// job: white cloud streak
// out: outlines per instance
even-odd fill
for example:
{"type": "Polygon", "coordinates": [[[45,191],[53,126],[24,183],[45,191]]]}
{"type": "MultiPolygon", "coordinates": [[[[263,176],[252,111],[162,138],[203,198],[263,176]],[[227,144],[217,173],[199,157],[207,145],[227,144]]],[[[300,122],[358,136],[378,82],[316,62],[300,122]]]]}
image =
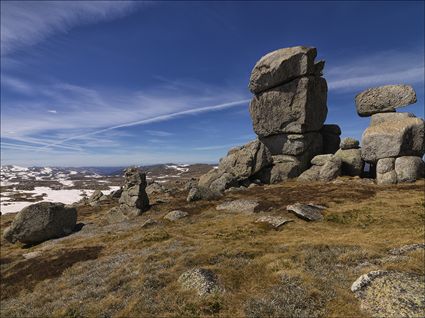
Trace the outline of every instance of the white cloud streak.
{"type": "Polygon", "coordinates": [[[135,9],[140,2],[126,1],[1,1],[1,48],[2,56],[7,55],[19,49],[39,43],[48,37],[57,33],[64,33],[76,26],[89,24],[113,19],[121,17],[131,12],[135,9]]]}
{"type": "Polygon", "coordinates": [[[424,83],[425,70],[423,57],[424,53],[423,48],[407,51],[397,51],[395,50],[375,53],[370,55],[344,61],[339,61],[337,65],[331,66],[327,71],[325,67],[325,77],[327,78],[329,90],[336,93],[360,90],[368,87],[389,84],[398,84],[402,83],[413,84],[424,83]]]}

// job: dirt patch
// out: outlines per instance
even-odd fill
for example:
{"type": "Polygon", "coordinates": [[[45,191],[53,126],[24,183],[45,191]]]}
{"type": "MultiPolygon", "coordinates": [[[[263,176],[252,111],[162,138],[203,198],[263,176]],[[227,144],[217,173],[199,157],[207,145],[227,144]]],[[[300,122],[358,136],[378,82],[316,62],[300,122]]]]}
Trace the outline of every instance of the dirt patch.
{"type": "Polygon", "coordinates": [[[63,250],[53,255],[46,254],[36,258],[15,263],[14,265],[6,269],[1,271],[1,286],[2,288],[1,299],[5,299],[13,296],[20,292],[23,289],[32,290],[37,283],[41,281],[59,276],[66,269],[79,262],[83,262],[89,260],[97,259],[103,247],[101,246],[91,246],[93,247],[76,248],[63,250]]]}

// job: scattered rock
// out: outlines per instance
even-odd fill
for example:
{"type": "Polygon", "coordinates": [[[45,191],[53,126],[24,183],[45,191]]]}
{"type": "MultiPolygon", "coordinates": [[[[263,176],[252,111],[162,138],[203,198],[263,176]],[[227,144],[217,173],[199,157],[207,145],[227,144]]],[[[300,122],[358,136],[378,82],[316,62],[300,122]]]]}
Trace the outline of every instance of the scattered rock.
{"type": "Polygon", "coordinates": [[[225,210],[230,212],[243,213],[251,213],[260,212],[260,205],[257,201],[240,199],[241,200],[237,200],[225,202],[221,204],[216,207],[217,210],[225,210]]]}
{"type": "Polygon", "coordinates": [[[376,113],[393,112],[397,108],[409,105],[417,102],[415,90],[409,85],[387,85],[382,87],[371,88],[357,95],[355,99],[356,103],[357,112],[362,118],[376,113]]]}
{"type": "Polygon", "coordinates": [[[307,221],[321,221],[323,220],[322,211],[323,211],[325,207],[312,204],[308,204],[296,203],[295,204],[287,206],[287,210],[292,212],[294,213],[299,217],[307,221]]]}
{"type": "Polygon", "coordinates": [[[145,190],[147,185],[146,180],[146,174],[141,172],[138,168],[127,168],[124,174],[125,182],[121,196],[119,200],[120,205],[119,210],[124,214],[130,216],[136,216],[141,215],[145,211],[149,209],[149,200],[145,190]]]}
{"type": "Polygon", "coordinates": [[[198,186],[191,188],[191,189],[186,200],[189,202],[201,200],[214,200],[218,199],[223,196],[222,195],[222,194],[218,192],[214,192],[207,188],[198,186]]]}
{"type": "Polygon", "coordinates": [[[40,256],[43,254],[39,251],[36,251],[32,252],[26,253],[22,255],[25,259],[32,259],[40,256]]]}
{"type": "Polygon", "coordinates": [[[166,190],[164,186],[156,182],[154,182],[152,183],[146,187],[146,193],[149,195],[151,195],[155,193],[164,193],[166,190]]]}
{"type": "Polygon", "coordinates": [[[360,300],[361,304],[361,308],[374,317],[422,317],[425,309],[425,295],[423,291],[425,290],[425,276],[412,273],[384,271],[374,271],[361,276],[352,284],[351,289],[360,300]]]}
{"type": "Polygon", "coordinates": [[[164,219],[171,221],[176,221],[182,218],[184,218],[188,216],[190,214],[184,211],[179,210],[175,210],[168,213],[164,216],[164,219]]]}
{"type": "MultiPolygon", "coordinates": [[[[264,56],[257,62],[252,71],[250,79],[249,88],[255,95],[266,90],[290,81],[298,77],[316,73],[316,68],[314,64],[314,60],[317,54],[317,50],[313,48],[298,46],[297,47],[285,48],[271,52],[264,56]]],[[[316,66],[319,74],[324,65],[324,62],[316,66]]]]}
{"type": "Polygon", "coordinates": [[[395,172],[397,176],[397,182],[413,182],[423,177],[424,172],[425,164],[421,157],[409,156],[398,157],[395,161],[395,172]]]}
{"type": "Polygon", "coordinates": [[[195,290],[199,296],[203,296],[207,294],[211,294],[218,293],[222,292],[222,288],[219,286],[218,281],[217,275],[212,271],[208,269],[200,268],[194,268],[196,269],[189,270],[185,272],[179,277],[178,281],[184,289],[195,290]]]}
{"type": "Polygon", "coordinates": [[[276,229],[277,229],[281,226],[289,222],[291,222],[294,220],[289,220],[283,217],[275,216],[264,216],[259,218],[254,222],[256,223],[267,224],[271,226],[276,229]]]}
{"type": "Polygon", "coordinates": [[[425,249],[425,243],[414,243],[416,244],[411,244],[403,246],[398,248],[394,248],[389,251],[390,254],[395,255],[402,255],[407,253],[413,251],[420,249],[425,249]]]}
{"type": "Polygon", "coordinates": [[[343,139],[340,144],[340,149],[345,150],[351,149],[355,149],[359,148],[359,141],[355,139],[350,137],[347,137],[343,139]]]}
{"type": "Polygon", "coordinates": [[[158,223],[156,220],[152,219],[148,218],[150,219],[148,219],[144,222],[142,223],[141,228],[145,228],[155,225],[159,224],[158,223]]]}
{"type": "Polygon", "coordinates": [[[327,87],[326,80],[320,77],[313,77],[309,76],[296,79],[286,84],[274,88],[264,92],[259,95],[254,97],[250,105],[250,112],[253,123],[254,130],[258,136],[264,137],[276,134],[287,133],[293,133],[297,134],[321,130],[327,115],[327,87]]]}
{"type": "Polygon", "coordinates": [[[93,194],[89,197],[89,203],[95,202],[99,200],[103,195],[103,193],[99,190],[95,190],[93,194]]]}
{"type": "Polygon", "coordinates": [[[26,244],[33,244],[42,242],[54,238],[56,238],[70,234],[74,229],[77,219],[77,210],[74,208],[66,206],[62,203],[41,202],[28,206],[19,212],[8,229],[7,228],[4,234],[4,238],[8,241],[12,243],[19,241],[26,244]]]}

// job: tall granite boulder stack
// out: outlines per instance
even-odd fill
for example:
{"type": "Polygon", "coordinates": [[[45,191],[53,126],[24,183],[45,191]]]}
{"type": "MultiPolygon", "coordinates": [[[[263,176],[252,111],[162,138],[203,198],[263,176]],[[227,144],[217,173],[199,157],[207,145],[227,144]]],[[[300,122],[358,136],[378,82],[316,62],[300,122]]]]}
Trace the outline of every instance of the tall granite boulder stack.
{"type": "Polygon", "coordinates": [[[310,161],[314,156],[323,153],[323,142],[324,136],[321,131],[327,115],[327,81],[321,76],[325,61],[314,62],[317,52],[316,48],[296,47],[282,49],[269,53],[257,62],[251,74],[249,89],[255,94],[250,105],[250,112],[253,123],[253,128],[260,140],[271,153],[273,161],[271,166],[263,170],[259,175],[259,179],[267,183],[272,183],[297,177],[310,166],[310,161]]]}
{"type": "Polygon", "coordinates": [[[327,150],[334,152],[338,149],[340,130],[337,125],[330,125],[322,131],[327,114],[327,82],[322,76],[324,61],[314,62],[317,52],[315,48],[299,46],[274,51],[264,56],[257,62],[252,71],[249,84],[249,88],[254,95],[249,107],[254,131],[258,135],[258,139],[238,148],[230,150],[226,157],[221,160],[218,168],[209,172],[200,178],[198,186],[191,189],[187,201],[218,197],[227,188],[245,185],[254,180],[259,180],[264,183],[272,183],[298,177],[301,173],[310,167],[310,162],[313,157],[323,153],[323,139],[335,143],[327,150]]]}
{"type": "Polygon", "coordinates": [[[111,222],[117,222],[132,218],[140,215],[150,208],[149,199],[145,190],[147,186],[146,174],[141,172],[138,168],[127,168],[124,173],[125,181],[119,201],[119,207],[111,209],[108,214],[108,220],[111,222]]]}
{"type": "Polygon", "coordinates": [[[416,102],[416,95],[412,87],[408,85],[389,85],[370,89],[356,96],[356,103],[357,111],[360,116],[371,116],[370,126],[363,132],[362,141],[361,156],[363,160],[371,164],[371,167],[376,169],[377,184],[393,184],[399,182],[412,182],[422,177],[424,164],[422,158],[425,152],[424,119],[415,117],[412,113],[399,113],[395,112],[396,108],[408,105],[416,102]]]}

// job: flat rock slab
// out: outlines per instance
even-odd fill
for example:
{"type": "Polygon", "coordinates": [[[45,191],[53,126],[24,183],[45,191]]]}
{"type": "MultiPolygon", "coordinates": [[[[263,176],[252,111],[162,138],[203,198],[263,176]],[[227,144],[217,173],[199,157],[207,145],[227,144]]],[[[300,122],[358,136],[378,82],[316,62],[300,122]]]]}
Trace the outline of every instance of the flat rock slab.
{"type": "Polygon", "coordinates": [[[298,217],[307,221],[322,221],[323,219],[322,211],[326,208],[323,206],[313,204],[309,204],[295,203],[295,204],[287,206],[287,210],[292,212],[296,214],[298,217]]]}
{"type": "Polygon", "coordinates": [[[170,212],[164,216],[164,219],[171,221],[176,221],[180,219],[188,216],[190,214],[186,213],[188,212],[177,210],[170,212]]]}
{"type": "Polygon", "coordinates": [[[283,217],[275,216],[265,216],[258,218],[254,223],[267,224],[271,226],[275,229],[277,229],[281,226],[285,224],[293,221],[294,220],[289,220],[283,217]]]}
{"type": "Polygon", "coordinates": [[[159,224],[157,223],[159,222],[153,219],[147,219],[141,226],[142,228],[146,228],[151,226],[159,224]]]}
{"type": "Polygon", "coordinates": [[[242,200],[237,200],[225,202],[221,204],[216,207],[217,210],[223,210],[231,212],[242,213],[252,213],[259,212],[260,210],[260,203],[254,200],[248,200],[240,199],[242,200]]]}
{"type": "Polygon", "coordinates": [[[199,296],[202,296],[208,294],[221,292],[222,290],[218,283],[217,275],[212,271],[208,269],[200,268],[195,268],[185,272],[179,277],[178,281],[184,289],[193,290],[197,292],[199,296]]]}
{"type": "Polygon", "coordinates": [[[416,94],[413,88],[409,85],[388,85],[380,87],[370,88],[356,96],[356,106],[358,114],[363,117],[378,113],[395,111],[396,108],[402,107],[417,102],[416,94]]]}
{"type": "Polygon", "coordinates": [[[394,248],[389,251],[390,254],[393,255],[401,255],[420,249],[425,249],[425,243],[414,243],[416,244],[411,244],[403,246],[398,248],[394,248]]]}
{"type": "Polygon", "coordinates": [[[350,288],[360,300],[361,308],[374,317],[423,317],[425,306],[425,276],[412,273],[384,271],[373,271],[359,277],[350,288]]]}

